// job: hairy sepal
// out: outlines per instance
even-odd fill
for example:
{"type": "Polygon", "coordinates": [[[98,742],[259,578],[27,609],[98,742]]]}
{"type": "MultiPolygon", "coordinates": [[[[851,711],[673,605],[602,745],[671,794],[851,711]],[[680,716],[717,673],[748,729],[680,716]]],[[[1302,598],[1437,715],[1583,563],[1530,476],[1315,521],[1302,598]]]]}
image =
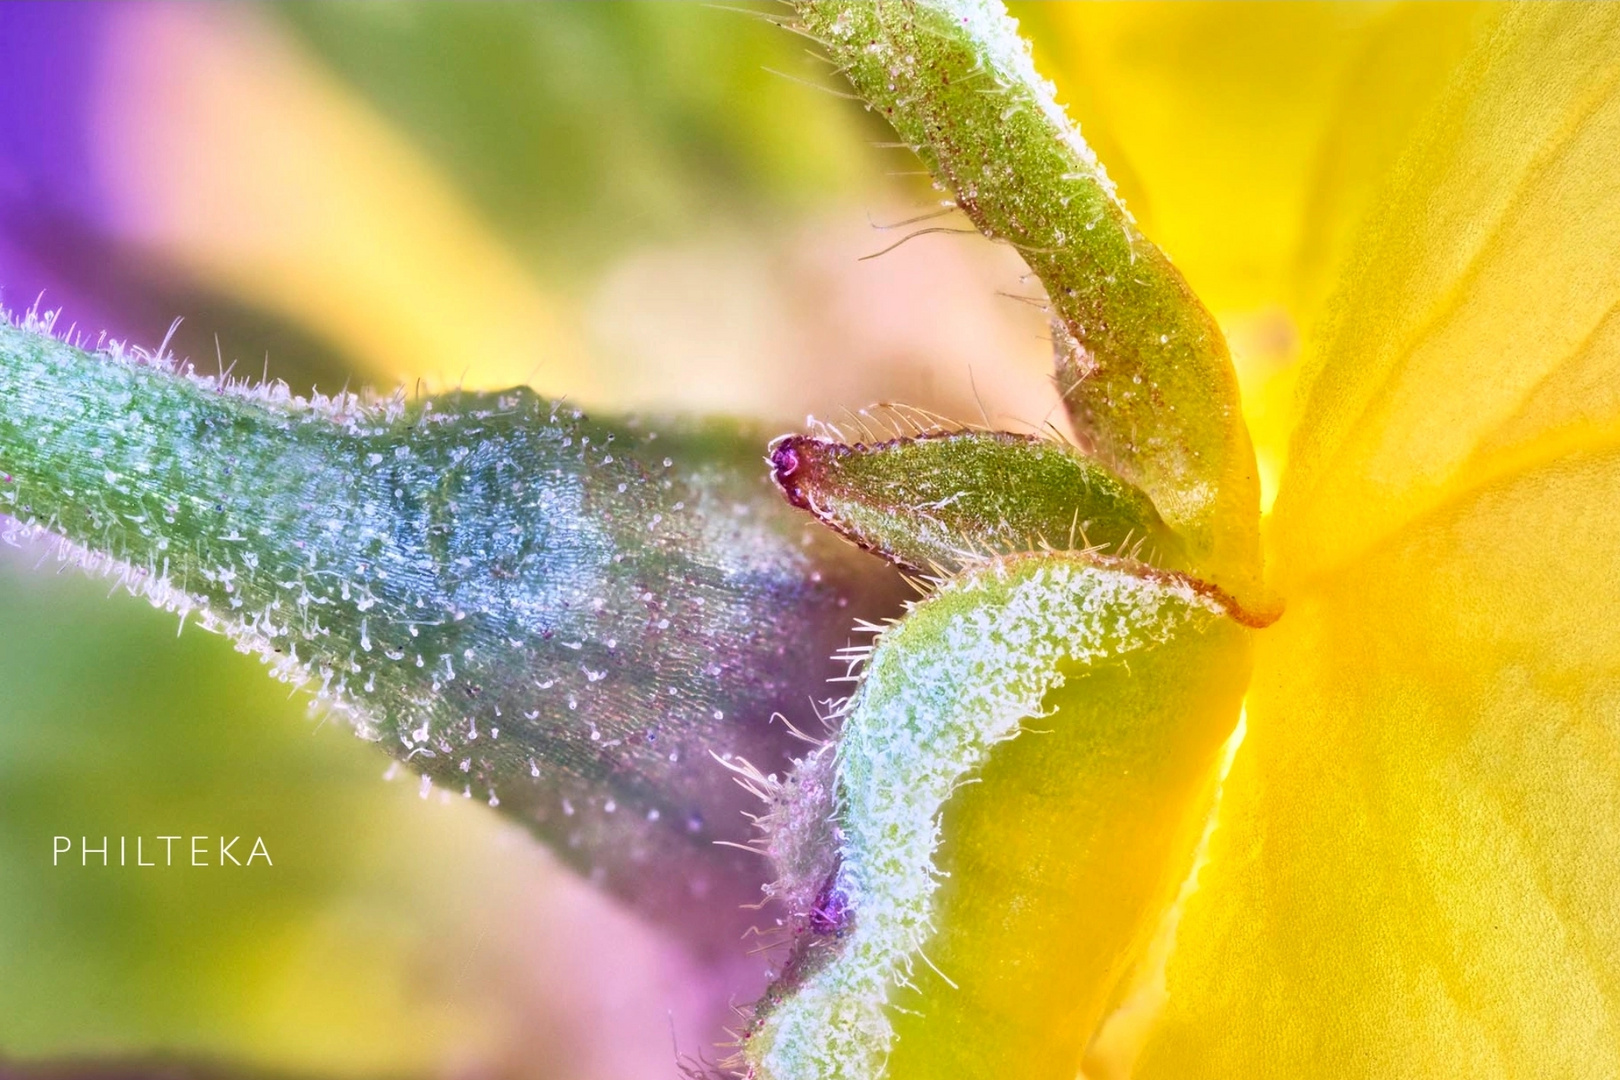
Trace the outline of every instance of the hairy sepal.
{"type": "Polygon", "coordinates": [[[886,1077],[1074,1076],[1086,1038],[1184,873],[1201,823],[1219,746],[1235,723],[1246,670],[1247,634],[1208,593],[1182,577],[1083,553],[1050,553],[989,559],[946,583],[879,638],[847,713],[836,752],[835,795],[839,864],[831,887],[845,913],[811,965],[792,959],[743,1042],[743,1058],[761,1080],[871,1080],[886,1077]]]}
{"type": "Polygon", "coordinates": [[[1180,540],[1161,520],[1149,497],[1106,467],[1056,439],[994,431],[961,430],[930,432],[869,445],[798,435],[780,437],[771,446],[772,477],[787,499],[853,542],[916,572],[944,575],[991,556],[1048,549],[1098,549],[1133,554],[1153,565],[1179,567],[1185,561],[1180,540]]]}

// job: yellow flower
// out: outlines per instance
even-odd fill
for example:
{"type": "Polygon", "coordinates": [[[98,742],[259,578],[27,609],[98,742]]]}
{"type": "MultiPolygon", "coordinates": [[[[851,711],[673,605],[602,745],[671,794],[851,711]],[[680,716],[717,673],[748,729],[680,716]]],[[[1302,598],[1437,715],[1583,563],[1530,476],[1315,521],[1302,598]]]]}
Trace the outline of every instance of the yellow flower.
{"type": "MultiPolygon", "coordinates": [[[[1136,588],[1055,552],[988,562],[953,579],[880,639],[838,745],[842,869],[835,881],[856,911],[844,942],[766,1005],[745,1049],[762,1077],[1070,1076],[1163,1078],[1616,1075],[1620,1037],[1608,1015],[1620,985],[1620,778],[1613,723],[1620,718],[1620,643],[1606,623],[1620,608],[1620,535],[1612,503],[1620,461],[1620,10],[1544,4],[1514,9],[1371,12],[1320,8],[1268,18],[1368,25],[1373,58],[1444,30],[1441,62],[1348,85],[1346,112],[1404,86],[1395,122],[1330,139],[1327,154],[1358,165],[1319,183],[1332,198],[1271,176],[1249,193],[1272,209],[1231,219],[1190,172],[1126,171],[1194,281],[1234,323],[1258,309],[1304,324],[1301,406],[1268,528],[1269,583],[1289,604],[1283,620],[1258,632],[1245,714],[1196,863],[1155,927],[1134,924],[1184,850],[1166,838],[1163,807],[1198,807],[1196,779],[1166,763],[1205,738],[1221,688],[1198,686],[1209,671],[1242,669],[1230,651],[1153,666],[1169,643],[1197,639],[1160,623],[1169,593],[1136,601],[1135,618],[1074,619],[1061,602],[1076,594],[1116,599],[1136,588]],[[1017,716],[1041,718],[1042,735],[1004,735],[1017,716]],[[1029,684],[1030,658],[1045,649],[1049,682],[1029,684]],[[1121,635],[1103,646],[1086,636],[1100,625],[1121,635]],[[1052,820],[1067,798],[1078,816],[1052,820]]],[[[944,178],[980,227],[1021,247],[1053,296],[1056,325],[1093,332],[1096,365],[1084,374],[1092,436],[1132,406],[1097,389],[1134,355],[1104,335],[1129,333],[1130,308],[1072,315],[1049,270],[1066,253],[1019,184],[1048,163],[1024,152],[1031,127],[1011,91],[983,107],[1006,131],[945,112],[953,94],[995,93],[1017,77],[990,12],[961,4],[947,18],[831,5],[812,26],[855,72],[851,81],[944,178]],[[979,88],[952,32],[958,15],[1000,82],[979,88]],[[1021,210],[1016,232],[983,208],[999,203],[1021,210]]],[[[1098,27],[1086,43],[1100,50],[1173,17],[1201,55],[1222,45],[1213,11],[1081,9],[1039,15],[1098,27]]],[[[1111,67],[1081,61],[1104,137],[1131,164],[1176,85],[1108,114],[1111,67]]],[[[1144,33],[1134,45],[1177,58],[1176,36],[1144,33]]],[[[1116,273],[1100,246],[1077,260],[1097,277],[1116,273]]],[[[1309,79],[1284,112],[1310,113],[1309,79]]],[[[1131,248],[1137,286],[1157,272],[1131,248]]],[[[1152,384],[1169,408],[1184,408],[1168,381],[1152,384]]]]}
{"type": "MultiPolygon", "coordinates": [[[[1366,17],[1315,9],[1283,18],[1362,17],[1444,24],[1482,44],[1441,78],[1358,76],[1349,99],[1376,102],[1390,86],[1424,82],[1440,91],[1390,178],[1375,185],[1358,158],[1384,154],[1378,129],[1355,124],[1331,157],[1350,169],[1324,182],[1370,207],[1322,320],[1305,341],[1304,405],[1269,526],[1269,569],[1289,611],[1259,637],[1244,740],[1227,775],[1206,857],[1164,936],[1165,966],[1141,975],[1140,1009],[1094,1043],[1087,1075],[1157,1077],[1613,1076],[1620,1068],[1620,773],[1616,724],[1620,717],[1620,533],[1614,501],[1620,474],[1620,10],[1600,7],[1541,5],[1483,14],[1429,9],[1366,17]]],[[[1189,233],[1188,275],[1220,305],[1272,301],[1309,318],[1312,288],[1253,292],[1240,273],[1220,279],[1222,221],[1204,250],[1189,233]]],[[[1306,267],[1349,231],[1336,220],[1313,220],[1312,239],[1266,269],[1306,267]]],[[[1372,55],[1400,54],[1425,37],[1373,37],[1372,55]]],[[[1149,212],[1169,225],[1177,212],[1167,193],[1149,212]]],[[[1232,153],[1266,159],[1266,147],[1233,142],[1232,153]]]]}

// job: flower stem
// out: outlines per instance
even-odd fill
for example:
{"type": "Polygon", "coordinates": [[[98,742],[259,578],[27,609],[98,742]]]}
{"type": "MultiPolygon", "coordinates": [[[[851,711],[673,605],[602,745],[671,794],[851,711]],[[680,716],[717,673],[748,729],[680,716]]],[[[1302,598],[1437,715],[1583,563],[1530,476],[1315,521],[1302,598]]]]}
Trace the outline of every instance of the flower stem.
{"type": "Polygon", "coordinates": [[[1102,167],[1032,65],[1027,44],[999,3],[973,0],[799,0],[800,31],[818,40],[869,107],[882,114],[981,233],[1016,248],[1046,287],[1053,324],[1059,383],[1085,449],[1150,496],[1162,517],[1183,536],[1205,575],[1241,592],[1258,581],[1258,483],[1251,444],[1241,414],[1236,378],[1220,329],[1167,258],[1137,230],[1102,167]]]}

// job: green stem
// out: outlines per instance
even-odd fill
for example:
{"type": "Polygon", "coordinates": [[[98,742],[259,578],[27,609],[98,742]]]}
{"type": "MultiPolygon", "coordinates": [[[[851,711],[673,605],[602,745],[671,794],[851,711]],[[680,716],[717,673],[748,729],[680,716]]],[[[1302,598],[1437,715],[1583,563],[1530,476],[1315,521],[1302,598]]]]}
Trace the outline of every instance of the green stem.
{"type": "Polygon", "coordinates": [[[800,30],[820,41],[859,95],[886,118],[981,233],[1015,247],[1046,286],[1054,328],[1060,385],[1085,448],[1150,496],[1162,517],[1183,536],[1203,573],[1220,583],[1246,590],[1258,581],[1258,481],[1231,362],[1219,328],[1166,257],[1139,232],[1095,156],[1034,69],[1027,46],[1000,4],[977,0],[799,0],[800,30]]]}

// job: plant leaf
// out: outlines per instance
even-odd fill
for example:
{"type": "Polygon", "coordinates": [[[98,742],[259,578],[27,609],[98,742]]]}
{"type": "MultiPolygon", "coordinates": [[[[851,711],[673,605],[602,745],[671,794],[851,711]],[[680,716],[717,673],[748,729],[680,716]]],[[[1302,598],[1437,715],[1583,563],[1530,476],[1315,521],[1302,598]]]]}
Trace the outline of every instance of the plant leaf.
{"type": "MultiPolygon", "coordinates": [[[[693,898],[756,899],[763,869],[711,843],[732,834],[743,799],[710,754],[743,754],[770,767],[787,764],[787,735],[768,722],[772,712],[805,713],[857,614],[881,615],[900,585],[881,564],[807,528],[775,495],[758,467],[756,439],[727,426],[672,431],[594,421],[525,390],[365,404],[349,395],[307,402],[203,379],[145,354],[92,355],[49,336],[37,325],[0,328],[0,511],[71,541],[81,562],[234,641],[424,775],[424,781],[489,801],[554,841],[562,857],[679,923],[693,898]]],[[[720,934],[740,927],[711,919],[720,934]]]]}

